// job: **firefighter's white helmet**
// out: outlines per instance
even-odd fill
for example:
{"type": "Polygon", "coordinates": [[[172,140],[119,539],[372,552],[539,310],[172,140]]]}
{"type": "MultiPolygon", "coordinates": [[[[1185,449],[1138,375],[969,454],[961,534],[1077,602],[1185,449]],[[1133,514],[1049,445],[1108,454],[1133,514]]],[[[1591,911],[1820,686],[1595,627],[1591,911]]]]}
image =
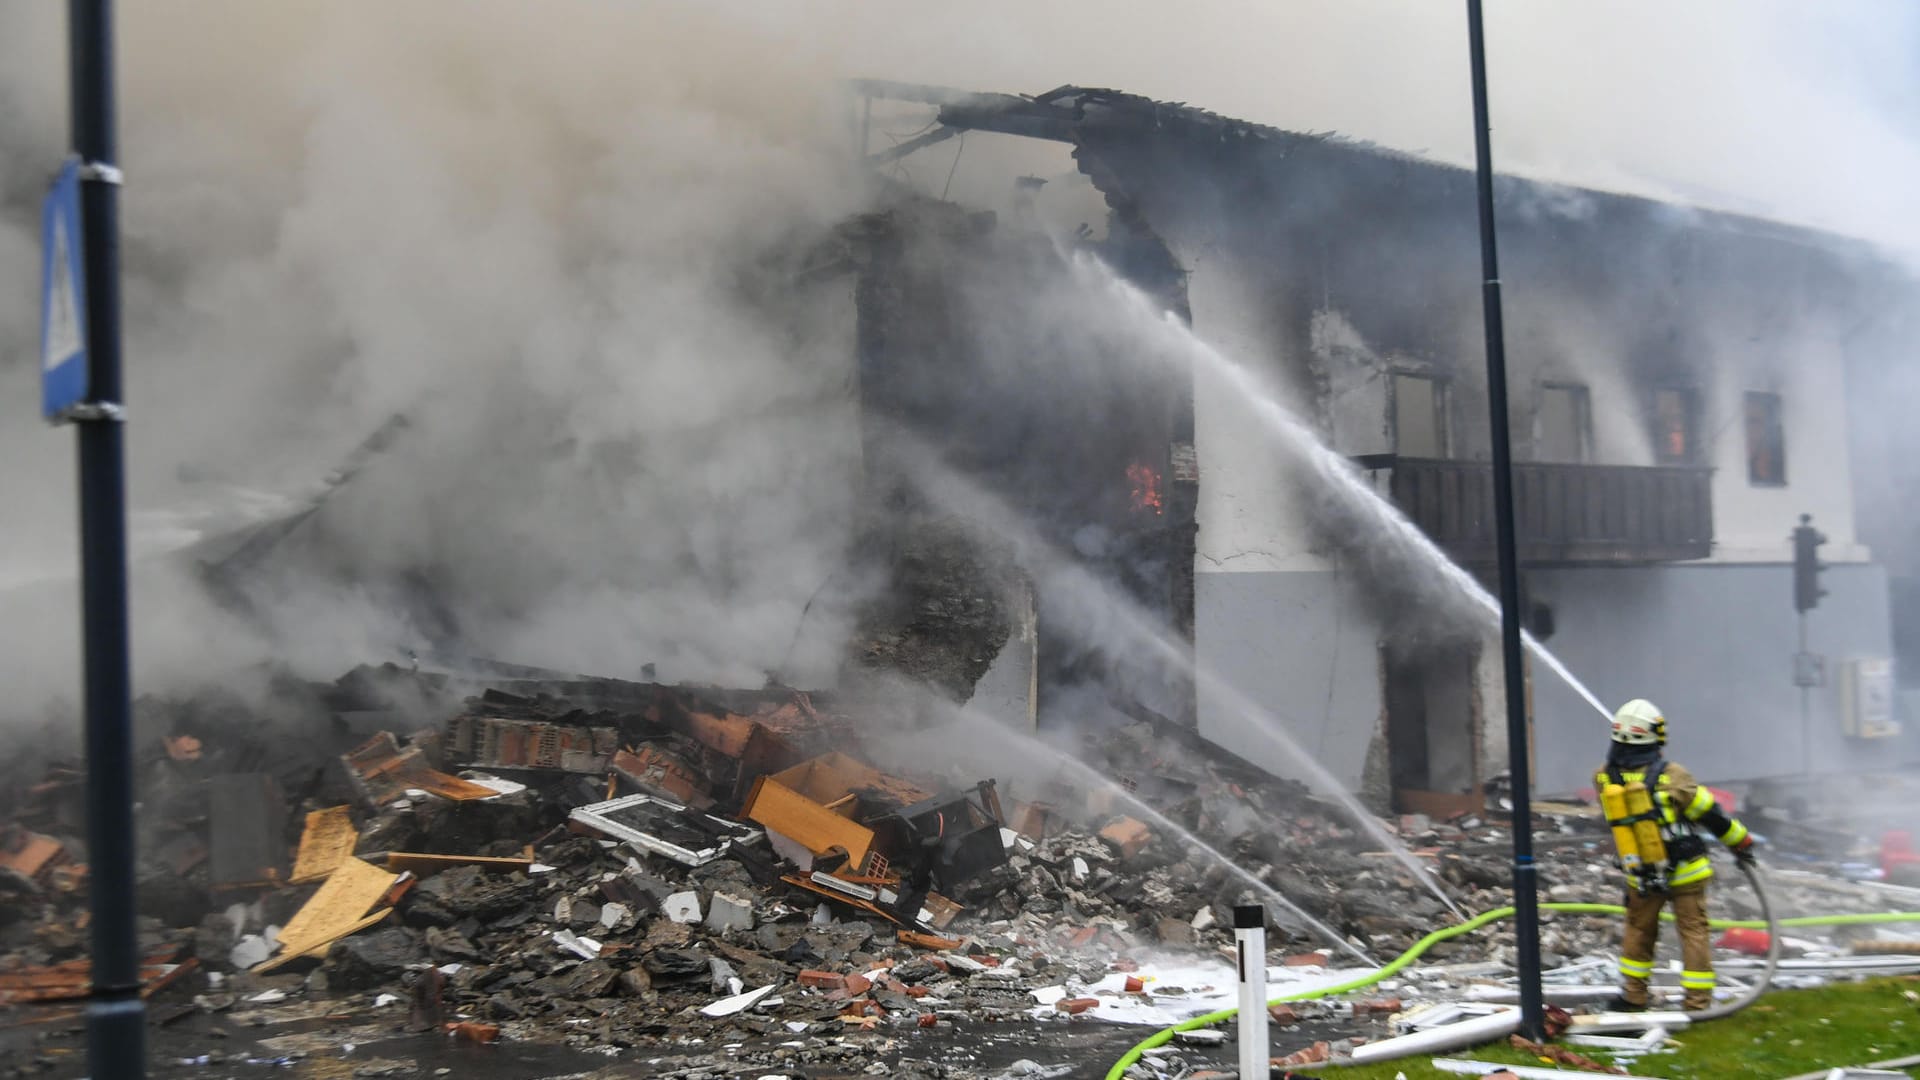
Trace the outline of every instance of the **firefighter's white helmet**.
{"type": "Polygon", "coordinates": [[[1611,735],[1613,741],[1631,745],[1653,745],[1666,743],[1666,727],[1664,718],[1657,706],[1645,699],[1634,699],[1619,708],[1612,718],[1611,735]]]}

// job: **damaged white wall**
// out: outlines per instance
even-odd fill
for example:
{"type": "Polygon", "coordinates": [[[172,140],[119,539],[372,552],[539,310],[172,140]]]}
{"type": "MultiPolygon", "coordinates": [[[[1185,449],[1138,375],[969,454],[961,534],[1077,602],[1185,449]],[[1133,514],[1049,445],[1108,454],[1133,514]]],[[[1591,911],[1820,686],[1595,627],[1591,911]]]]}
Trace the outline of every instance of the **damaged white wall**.
{"type": "MultiPolygon", "coordinates": [[[[1200,468],[1195,588],[1195,652],[1205,676],[1197,686],[1197,718],[1201,735],[1281,776],[1307,780],[1312,773],[1270,729],[1276,724],[1350,790],[1360,787],[1382,708],[1377,629],[1363,611],[1358,587],[1333,559],[1317,551],[1302,523],[1306,508],[1283,474],[1272,443],[1251,425],[1246,406],[1216,381],[1201,379],[1195,385],[1195,449],[1200,468]]],[[[1189,295],[1195,332],[1229,358],[1269,376],[1278,375],[1289,358],[1279,355],[1262,304],[1245,293],[1242,280],[1230,265],[1199,257],[1190,261],[1189,295]]]]}
{"type": "MultiPolygon", "coordinates": [[[[1798,772],[1812,761],[1829,769],[1920,757],[1920,736],[1874,741],[1843,735],[1837,680],[1843,662],[1892,654],[1885,577],[1855,536],[1845,377],[1844,314],[1799,282],[1768,278],[1769,290],[1730,288],[1683,316],[1694,340],[1679,342],[1672,383],[1651,381],[1607,338],[1602,315],[1580,312],[1579,293],[1553,294],[1546,278],[1521,297],[1509,362],[1516,458],[1535,461],[1548,452],[1545,396],[1550,386],[1583,386],[1588,411],[1585,462],[1602,465],[1650,466],[1656,462],[1650,413],[1655,385],[1682,386],[1697,395],[1697,462],[1710,466],[1715,544],[1710,558],[1691,562],[1528,570],[1530,597],[1550,607],[1558,632],[1547,645],[1608,704],[1651,695],[1705,744],[1738,748],[1695,765],[1712,780],[1736,780],[1798,772]],[[1812,649],[1828,657],[1832,679],[1813,693],[1806,721],[1790,679],[1796,621],[1790,602],[1789,532],[1803,511],[1827,534],[1828,596],[1812,617],[1812,649]],[[1748,474],[1747,393],[1778,394],[1786,463],[1785,483],[1756,483],[1748,474]]],[[[1316,543],[1305,517],[1311,509],[1287,482],[1289,463],[1251,428],[1243,404],[1201,379],[1195,391],[1196,445],[1200,465],[1194,635],[1199,660],[1272,717],[1348,787],[1370,784],[1369,746],[1385,730],[1376,643],[1395,632],[1338,557],[1316,543]]],[[[1393,375],[1434,371],[1449,377],[1450,456],[1485,459],[1487,438],[1480,345],[1467,324],[1441,323],[1425,356],[1374,348],[1342,311],[1368,300],[1321,291],[1304,304],[1261,294],[1223,253],[1207,251],[1188,257],[1194,330],[1233,359],[1255,369],[1350,457],[1395,451],[1393,375]]],[[[1536,787],[1565,792],[1582,786],[1607,737],[1604,721],[1540,662],[1529,663],[1536,787]]],[[[1433,751],[1438,772],[1453,775],[1464,751],[1483,782],[1507,768],[1504,686],[1497,638],[1489,621],[1472,676],[1478,713],[1433,727],[1478,735],[1433,751]]],[[[1284,775],[1302,774],[1261,730],[1264,720],[1202,684],[1197,704],[1202,734],[1284,775]]]]}

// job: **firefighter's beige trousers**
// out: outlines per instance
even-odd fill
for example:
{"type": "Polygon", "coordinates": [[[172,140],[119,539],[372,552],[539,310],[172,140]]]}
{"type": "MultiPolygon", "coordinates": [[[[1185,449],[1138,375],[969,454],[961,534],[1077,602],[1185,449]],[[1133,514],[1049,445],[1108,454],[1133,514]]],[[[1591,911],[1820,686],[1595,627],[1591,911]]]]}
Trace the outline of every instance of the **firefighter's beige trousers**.
{"type": "Polygon", "coordinates": [[[1682,949],[1684,1010],[1697,1011],[1711,1006],[1714,981],[1710,935],[1706,903],[1706,882],[1665,893],[1641,893],[1630,887],[1627,891],[1625,929],[1621,949],[1622,996],[1630,1003],[1642,1006],[1648,1003],[1648,983],[1656,947],[1660,913],[1665,903],[1671,901],[1682,949]]]}

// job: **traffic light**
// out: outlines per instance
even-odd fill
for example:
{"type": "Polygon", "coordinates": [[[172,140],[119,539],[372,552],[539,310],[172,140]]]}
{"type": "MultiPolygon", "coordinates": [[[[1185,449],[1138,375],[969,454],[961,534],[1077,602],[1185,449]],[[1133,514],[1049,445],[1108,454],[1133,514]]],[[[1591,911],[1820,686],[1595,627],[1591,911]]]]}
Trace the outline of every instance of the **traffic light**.
{"type": "Polygon", "coordinates": [[[1825,566],[1817,558],[1817,548],[1826,542],[1826,536],[1811,526],[1811,515],[1801,514],[1800,525],[1793,530],[1792,539],[1794,550],[1794,602],[1796,611],[1803,613],[1816,607],[1821,596],[1827,595],[1827,591],[1819,585],[1818,576],[1825,566]]]}

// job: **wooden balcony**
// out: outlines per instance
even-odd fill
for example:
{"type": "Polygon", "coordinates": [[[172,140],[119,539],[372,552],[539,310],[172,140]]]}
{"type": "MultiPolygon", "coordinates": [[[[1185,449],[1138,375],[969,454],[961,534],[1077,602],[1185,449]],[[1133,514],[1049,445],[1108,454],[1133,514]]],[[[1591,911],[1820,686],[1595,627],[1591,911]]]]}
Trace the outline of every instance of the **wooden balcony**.
{"type": "MultiPolygon", "coordinates": [[[[1706,558],[1713,544],[1710,467],[1650,467],[1572,464],[1514,463],[1517,554],[1524,565],[1561,565],[1646,563],[1706,558]]],[[[1496,558],[1491,466],[1486,462],[1399,458],[1373,461],[1377,483],[1382,472],[1390,472],[1387,485],[1392,501],[1455,559],[1468,564],[1492,564],[1496,558]]]]}

